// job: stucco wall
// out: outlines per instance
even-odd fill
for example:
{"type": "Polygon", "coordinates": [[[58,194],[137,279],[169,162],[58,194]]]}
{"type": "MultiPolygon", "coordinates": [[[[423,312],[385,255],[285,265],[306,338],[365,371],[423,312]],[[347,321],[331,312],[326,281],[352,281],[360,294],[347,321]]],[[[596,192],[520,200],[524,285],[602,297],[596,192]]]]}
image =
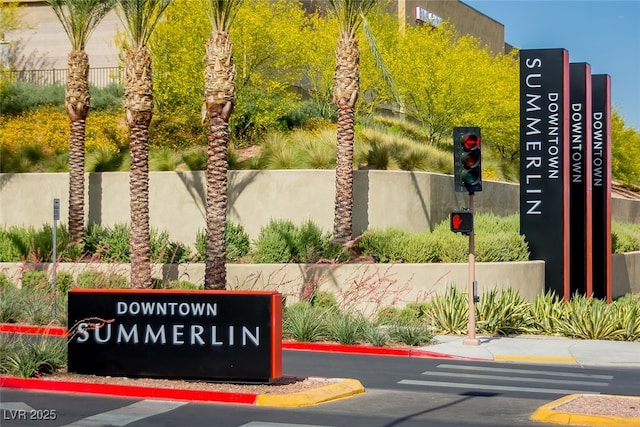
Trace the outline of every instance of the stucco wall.
{"type": "MultiPolygon", "coordinates": [[[[360,170],[354,172],[354,205],[353,222],[355,235],[369,228],[399,227],[411,232],[431,230],[440,222],[446,220],[452,210],[468,205],[468,195],[453,192],[453,176],[423,172],[360,170]]],[[[326,231],[331,231],[333,226],[335,184],[333,170],[276,170],[272,171],[229,171],[228,220],[242,225],[252,238],[256,238],[261,228],[271,219],[289,219],[298,224],[310,219],[326,231]]],[[[152,227],[168,231],[171,239],[193,246],[197,231],[205,227],[205,172],[150,172],[150,219],[152,227]]],[[[31,225],[38,227],[46,223],[52,224],[53,198],[60,198],[60,223],[68,223],[68,173],[30,173],[25,174],[0,174],[0,226],[31,225]]],[[[129,222],[129,174],[125,172],[87,173],[86,210],[86,222],[110,225],[129,222]]],[[[514,184],[484,181],[484,191],[475,195],[475,204],[477,212],[492,212],[498,215],[508,215],[519,211],[519,186],[514,184]]],[[[612,216],[614,220],[640,223],[640,202],[613,198],[612,203],[612,216]]]]}
{"type": "MultiPolygon", "coordinates": [[[[275,290],[286,296],[288,302],[296,302],[306,287],[311,286],[319,290],[333,292],[346,307],[370,313],[381,307],[395,306],[400,308],[411,302],[427,301],[435,295],[441,295],[452,285],[462,292],[467,292],[468,264],[321,264],[313,265],[291,264],[227,264],[227,288],[245,290],[275,290]]],[[[477,291],[480,296],[489,291],[510,288],[515,289],[525,300],[532,302],[544,292],[544,261],[530,261],[526,262],[475,263],[475,277],[478,283],[477,291]]],[[[613,255],[612,266],[612,298],[631,293],[640,294],[640,252],[613,255]]],[[[153,278],[162,279],[164,283],[176,280],[183,280],[202,285],[204,281],[204,263],[192,264],[152,265],[153,278]]],[[[130,264],[66,263],[59,263],[57,271],[69,272],[76,277],[85,270],[96,270],[128,277],[130,273],[130,264]]],[[[24,269],[38,269],[53,273],[52,264],[0,263],[0,271],[19,285],[24,269]]]]}

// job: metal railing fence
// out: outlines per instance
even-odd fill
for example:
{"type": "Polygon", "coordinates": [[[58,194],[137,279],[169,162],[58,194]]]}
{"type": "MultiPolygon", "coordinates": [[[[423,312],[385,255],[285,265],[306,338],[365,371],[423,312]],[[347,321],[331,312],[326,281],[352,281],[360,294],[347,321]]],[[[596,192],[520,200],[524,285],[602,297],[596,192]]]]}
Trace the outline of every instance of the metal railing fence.
{"type": "MultiPolygon", "coordinates": [[[[7,80],[13,82],[29,83],[40,86],[57,85],[62,85],[66,84],[67,74],[67,69],[41,69],[39,70],[4,70],[0,71],[3,80],[7,80]]],[[[99,88],[103,88],[112,84],[123,85],[124,79],[124,69],[121,67],[104,67],[100,68],[90,68],[89,73],[89,84],[99,88]]]]}

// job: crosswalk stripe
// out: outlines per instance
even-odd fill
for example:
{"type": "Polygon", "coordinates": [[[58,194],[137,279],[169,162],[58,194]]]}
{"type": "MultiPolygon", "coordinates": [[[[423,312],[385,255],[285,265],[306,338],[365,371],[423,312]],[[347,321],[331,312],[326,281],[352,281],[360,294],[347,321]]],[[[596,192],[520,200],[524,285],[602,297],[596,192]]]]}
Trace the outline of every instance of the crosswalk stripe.
{"type": "Polygon", "coordinates": [[[608,380],[613,379],[612,375],[587,374],[574,372],[562,372],[524,369],[490,367],[484,366],[461,365],[447,364],[440,364],[436,367],[455,370],[469,370],[474,371],[495,372],[508,373],[529,374],[538,376],[543,375],[549,376],[581,378],[599,379],[608,380]]]}
{"type": "Polygon", "coordinates": [[[143,400],[130,405],[82,419],[61,427],[95,427],[108,425],[109,426],[125,426],[139,420],[156,415],[168,412],[188,403],[186,402],[180,402],[157,400],[143,400]]]}
{"type": "Polygon", "coordinates": [[[0,400],[0,411],[27,411],[27,412],[34,409],[33,408],[25,403],[23,402],[1,402],[0,400]]]}
{"type": "Polygon", "coordinates": [[[297,424],[277,423],[269,422],[253,421],[242,425],[238,427],[332,427],[330,426],[313,425],[303,424],[297,424]]]}
{"type": "Polygon", "coordinates": [[[524,377],[507,377],[501,376],[497,377],[492,375],[457,373],[441,372],[434,372],[426,371],[421,374],[427,376],[464,378],[483,379],[506,381],[518,381],[532,383],[551,383],[591,386],[608,386],[609,382],[579,381],[560,379],[555,380],[551,379],[536,378],[524,377]]]}
{"type": "Polygon", "coordinates": [[[458,388],[487,391],[524,392],[534,393],[557,394],[599,394],[598,392],[577,390],[559,389],[545,388],[525,387],[490,385],[484,385],[469,383],[441,382],[433,381],[411,380],[406,379],[399,381],[399,384],[436,387],[458,388]]]}

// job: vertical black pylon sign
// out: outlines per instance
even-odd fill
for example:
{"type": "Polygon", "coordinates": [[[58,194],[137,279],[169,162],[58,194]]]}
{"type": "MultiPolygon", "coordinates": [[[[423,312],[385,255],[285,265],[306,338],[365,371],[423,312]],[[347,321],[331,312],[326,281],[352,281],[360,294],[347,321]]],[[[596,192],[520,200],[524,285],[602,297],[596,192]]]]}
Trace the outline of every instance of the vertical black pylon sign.
{"type": "Polygon", "coordinates": [[[532,49],[520,51],[520,228],[528,243],[532,259],[545,260],[545,288],[566,299],[570,296],[569,265],[569,58],[566,49],[532,49]]]}
{"type": "Polygon", "coordinates": [[[611,160],[611,79],[609,75],[598,74],[592,76],[592,160],[593,234],[593,297],[611,300],[611,160]]]}
{"type": "Polygon", "coordinates": [[[591,102],[591,76],[590,65],[586,63],[570,63],[570,170],[569,174],[570,182],[570,294],[592,295],[592,185],[591,102]]]}

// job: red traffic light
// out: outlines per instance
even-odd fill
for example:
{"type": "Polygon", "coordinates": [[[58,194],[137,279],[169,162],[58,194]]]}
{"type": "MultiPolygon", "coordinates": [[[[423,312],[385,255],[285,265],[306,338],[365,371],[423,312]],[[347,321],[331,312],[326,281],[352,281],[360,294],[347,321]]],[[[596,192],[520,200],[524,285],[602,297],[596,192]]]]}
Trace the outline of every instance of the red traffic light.
{"type": "Polygon", "coordinates": [[[468,192],[472,194],[476,192],[482,191],[481,154],[481,131],[479,127],[455,127],[453,135],[454,147],[454,188],[456,192],[468,192]]]}
{"type": "Polygon", "coordinates": [[[463,147],[465,151],[470,151],[481,147],[480,146],[481,141],[478,135],[472,134],[467,134],[463,136],[463,142],[462,140],[463,147]]]}

